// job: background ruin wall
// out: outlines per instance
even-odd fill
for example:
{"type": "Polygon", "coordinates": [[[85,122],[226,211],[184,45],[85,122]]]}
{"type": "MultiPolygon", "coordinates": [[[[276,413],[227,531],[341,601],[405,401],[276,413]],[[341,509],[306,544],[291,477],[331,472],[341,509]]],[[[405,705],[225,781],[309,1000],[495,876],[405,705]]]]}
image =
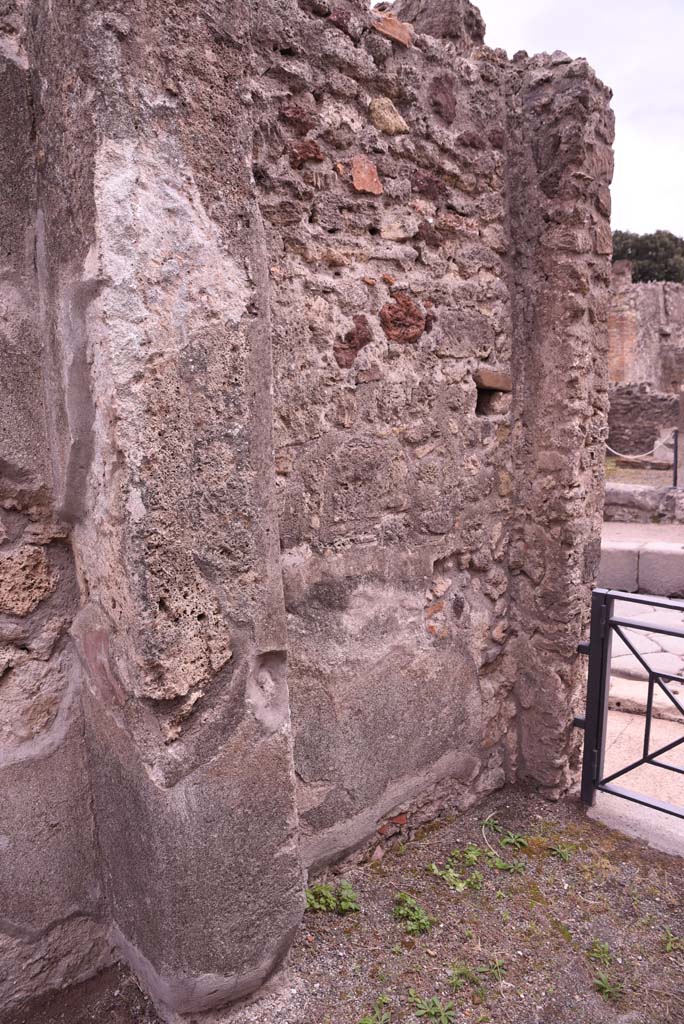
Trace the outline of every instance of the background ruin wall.
{"type": "Polygon", "coordinates": [[[583,59],[507,56],[483,46],[483,21],[466,0],[402,0],[394,7],[405,27],[373,19],[363,4],[320,0],[245,2],[50,3],[19,0],[0,14],[2,132],[2,335],[0,616],[3,666],[0,684],[0,1006],[85,976],[118,954],[125,957],[165,1012],[200,1012],[256,989],[282,960],[302,916],[305,875],[405,821],[468,805],[506,781],[528,780],[554,796],[569,786],[577,752],[572,726],[582,680],[576,651],[598,560],[605,414],[612,118],[608,94],[583,59]]]}
{"type": "Polygon", "coordinates": [[[679,392],[684,382],[684,285],[671,282],[632,283],[630,261],[617,261],[613,268],[608,324],[609,349],[608,358],[610,385],[609,446],[625,454],[637,454],[650,450],[661,435],[678,424],[679,392]]]}

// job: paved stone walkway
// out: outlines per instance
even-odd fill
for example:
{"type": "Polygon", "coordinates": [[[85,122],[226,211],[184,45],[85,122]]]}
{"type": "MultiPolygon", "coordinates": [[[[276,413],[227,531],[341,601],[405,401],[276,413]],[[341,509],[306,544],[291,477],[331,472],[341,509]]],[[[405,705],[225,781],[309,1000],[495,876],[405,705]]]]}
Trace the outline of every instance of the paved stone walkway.
{"type": "MultiPolygon", "coordinates": [[[[684,601],[681,608],[664,608],[648,605],[641,605],[627,601],[617,601],[615,607],[615,614],[625,618],[633,618],[653,624],[652,630],[623,629],[624,633],[634,648],[654,671],[684,677],[684,601]],[[680,630],[683,636],[670,636],[657,631],[659,626],[680,630]]],[[[611,675],[628,680],[647,680],[648,672],[618,635],[614,634],[612,644],[611,675]]]]}

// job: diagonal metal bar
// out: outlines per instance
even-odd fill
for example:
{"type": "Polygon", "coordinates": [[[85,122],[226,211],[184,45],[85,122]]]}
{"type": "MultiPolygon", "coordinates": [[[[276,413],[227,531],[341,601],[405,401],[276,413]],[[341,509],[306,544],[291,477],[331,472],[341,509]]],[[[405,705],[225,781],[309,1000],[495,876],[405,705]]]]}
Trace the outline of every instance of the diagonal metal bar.
{"type": "Polygon", "coordinates": [[[649,671],[647,704],[644,728],[643,759],[648,759],[649,755],[650,740],[655,682],[653,673],[649,671]]]}
{"type": "Polygon", "coordinates": [[[647,757],[643,757],[638,760],[625,767],[620,769],[612,774],[603,779],[599,779],[597,786],[603,786],[626,774],[647,763],[647,757]]]}
{"type": "Polygon", "coordinates": [[[681,714],[684,715],[684,706],[680,703],[659,674],[655,674],[654,677],[656,682],[665,693],[681,714]]]}
{"type": "Polygon", "coordinates": [[[647,763],[653,763],[654,759],[658,758],[665,753],[684,743],[684,735],[676,740],[657,750],[652,752],[648,757],[643,757],[607,777],[599,780],[601,785],[605,785],[617,778],[628,773],[641,766],[647,763]]]}
{"type": "Polygon", "coordinates": [[[652,759],[651,763],[657,767],[669,770],[684,775],[684,767],[677,766],[664,762],[657,760],[653,761],[652,759]]]}
{"type": "Polygon", "coordinates": [[[632,644],[618,624],[613,624],[611,619],[611,625],[614,630],[650,676],[652,673],[652,669],[632,644]]]}

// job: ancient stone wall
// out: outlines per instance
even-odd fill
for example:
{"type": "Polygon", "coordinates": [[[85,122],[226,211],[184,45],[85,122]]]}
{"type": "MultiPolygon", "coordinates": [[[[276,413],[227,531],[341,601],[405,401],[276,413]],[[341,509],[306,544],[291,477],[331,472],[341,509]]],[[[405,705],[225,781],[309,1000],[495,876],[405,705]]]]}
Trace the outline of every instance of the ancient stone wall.
{"type": "Polygon", "coordinates": [[[679,400],[677,395],[655,391],[649,384],[615,384],[610,389],[609,429],[608,444],[616,451],[629,455],[650,452],[659,438],[666,432],[677,426],[679,413],[679,400]]]}
{"type": "Polygon", "coordinates": [[[684,379],[684,285],[669,282],[631,283],[631,263],[620,260],[613,268],[608,326],[609,345],[608,360],[610,382],[609,445],[616,450],[627,454],[640,453],[650,450],[663,432],[676,426],[678,415],[678,395],[684,379]]]}
{"type": "Polygon", "coordinates": [[[611,300],[608,324],[609,332],[609,374],[611,382],[631,384],[648,383],[657,391],[667,394],[677,394],[684,379],[684,285],[670,282],[631,283],[631,264],[627,261],[619,261],[614,265],[611,288],[611,300]]]}
{"type": "Polygon", "coordinates": [[[124,955],[165,1013],[199,1013],[257,988],[282,961],[302,914],[305,874],[447,805],[461,809],[506,781],[526,779],[554,796],[570,784],[577,742],[572,727],[580,680],[576,652],[597,562],[603,458],[612,122],[607,93],[586,63],[559,54],[509,59],[483,45],[484,25],[468,0],[398,0],[393,14],[326,0],[53,4],[27,0],[4,17],[0,63],[7,111],[1,153],[11,198],[4,211],[2,299],[5,388],[1,460],[4,537],[0,551],[3,646],[3,807],[0,942],[5,1005],[95,970],[112,955],[124,955]]]}

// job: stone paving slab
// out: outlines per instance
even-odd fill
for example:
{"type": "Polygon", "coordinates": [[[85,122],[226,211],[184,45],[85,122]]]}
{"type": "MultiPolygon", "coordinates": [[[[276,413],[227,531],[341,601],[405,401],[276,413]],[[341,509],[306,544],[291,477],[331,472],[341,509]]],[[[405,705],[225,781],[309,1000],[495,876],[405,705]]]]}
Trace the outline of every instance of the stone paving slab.
{"type": "Polygon", "coordinates": [[[610,523],[603,524],[599,586],[622,591],[648,593],[660,596],[684,596],[684,524],[610,523]]]}
{"type": "MultiPolygon", "coordinates": [[[[609,709],[643,716],[645,712],[647,699],[647,687],[643,680],[630,679],[612,675],[610,683],[609,700],[609,709]]],[[[653,713],[655,717],[677,722],[684,724],[684,717],[660,687],[656,686],[654,690],[653,713]]],[[[674,695],[684,704],[684,687],[671,686],[674,695]]]]}
{"type": "MultiPolygon", "coordinates": [[[[684,677],[684,608],[663,608],[653,605],[642,605],[627,601],[616,601],[614,611],[616,615],[625,618],[635,618],[652,624],[652,629],[640,630],[623,627],[625,636],[652,671],[684,677]],[[671,636],[657,631],[659,627],[679,629],[683,636],[671,636]]],[[[649,674],[644,666],[617,634],[613,633],[611,653],[611,674],[627,680],[646,680],[649,674]]]]}

